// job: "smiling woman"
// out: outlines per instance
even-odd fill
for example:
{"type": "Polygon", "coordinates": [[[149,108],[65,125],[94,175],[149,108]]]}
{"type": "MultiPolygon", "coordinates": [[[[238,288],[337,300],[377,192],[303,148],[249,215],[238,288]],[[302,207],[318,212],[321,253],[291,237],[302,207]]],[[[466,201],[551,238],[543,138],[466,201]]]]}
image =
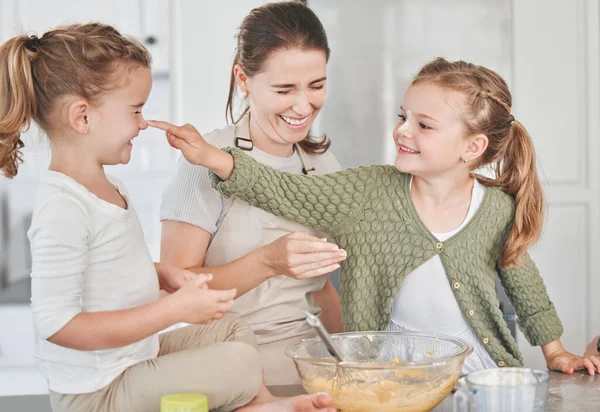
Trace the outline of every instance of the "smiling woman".
{"type": "MultiPolygon", "coordinates": [[[[267,385],[278,385],[300,383],[294,364],[284,354],[283,349],[289,344],[315,335],[304,320],[305,312],[319,314],[330,332],[340,332],[342,328],[339,298],[326,274],[339,267],[338,263],[346,257],[345,251],[324,240],[320,234],[239,201],[224,199],[211,185],[206,168],[190,164],[185,158],[181,158],[175,178],[163,194],[161,260],[197,271],[213,273],[211,287],[219,289],[237,288],[238,294],[232,312],[246,321],[256,333],[267,385]]],[[[309,130],[324,104],[327,91],[326,66],[329,56],[327,37],[319,20],[309,8],[295,1],[269,4],[252,10],[242,23],[237,38],[237,48],[231,71],[231,78],[226,112],[233,124],[207,135],[207,140],[216,147],[236,146],[246,151],[256,160],[280,170],[296,174],[326,174],[340,170],[339,163],[328,150],[330,143],[326,137],[314,138],[309,135],[309,130]],[[236,96],[243,95],[241,116],[235,119],[233,114],[236,96]]]]}
{"type": "Polygon", "coordinates": [[[326,78],[325,73],[327,54],[322,50],[307,50],[296,48],[277,50],[270,54],[260,72],[249,74],[239,62],[234,66],[233,75],[243,94],[248,97],[248,105],[244,114],[248,113],[253,143],[259,148],[271,148],[272,155],[291,156],[294,150],[293,145],[297,142],[307,152],[323,152],[330,146],[325,137],[318,143],[308,136],[308,130],[324,104],[326,95],[326,78]],[[301,144],[305,140],[313,145],[301,144]]]}

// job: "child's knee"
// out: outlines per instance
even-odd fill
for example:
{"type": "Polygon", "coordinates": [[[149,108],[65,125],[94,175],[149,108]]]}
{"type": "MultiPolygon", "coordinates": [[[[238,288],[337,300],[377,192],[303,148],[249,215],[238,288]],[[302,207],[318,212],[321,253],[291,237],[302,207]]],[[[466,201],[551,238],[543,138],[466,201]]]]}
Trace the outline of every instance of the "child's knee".
{"type": "Polygon", "coordinates": [[[244,342],[256,348],[258,347],[254,333],[244,320],[240,318],[235,317],[231,316],[226,316],[220,321],[226,322],[229,330],[228,337],[228,341],[244,342]]]}
{"type": "Polygon", "coordinates": [[[232,363],[231,367],[239,372],[234,375],[229,377],[229,381],[237,394],[235,404],[239,407],[247,404],[255,397],[263,383],[263,371],[260,357],[256,349],[252,346],[244,342],[237,341],[224,343],[227,347],[227,353],[229,358],[232,363]]]}

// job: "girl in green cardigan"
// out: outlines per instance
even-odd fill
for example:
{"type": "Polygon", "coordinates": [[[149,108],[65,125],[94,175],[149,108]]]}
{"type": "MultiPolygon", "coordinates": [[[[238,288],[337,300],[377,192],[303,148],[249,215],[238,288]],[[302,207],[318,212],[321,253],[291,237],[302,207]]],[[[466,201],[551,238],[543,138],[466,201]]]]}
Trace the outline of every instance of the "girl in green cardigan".
{"type": "MultiPolygon", "coordinates": [[[[192,125],[177,127],[164,122],[149,121],[150,125],[166,131],[170,144],[180,150],[189,162],[212,169],[214,185],[226,196],[234,196],[275,214],[328,233],[347,252],[348,258],[342,265],[342,305],[345,330],[423,330],[458,335],[470,341],[475,348],[474,357],[466,362],[464,372],[491,367],[522,366],[522,356],[502,316],[495,290],[495,280],[498,275],[518,315],[519,327],[531,344],[541,346],[549,369],[570,373],[585,368],[591,375],[600,370],[600,356],[580,357],[565,351],[560,340],[563,328],[528,249],[540,236],[544,211],[542,190],[537,175],[532,141],[524,126],[511,115],[512,99],[506,83],[498,74],[486,68],[461,61],[451,62],[438,58],[424,66],[407,89],[393,136],[397,150],[395,165],[361,167],[321,176],[303,176],[286,174],[257,163],[237,149],[220,150],[206,143],[192,125]],[[484,166],[488,167],[494,179],[473,172],[484,166]]],[[[296,113],[291,109],[280,116],[301,119],[311,113],[296,113]]]]}

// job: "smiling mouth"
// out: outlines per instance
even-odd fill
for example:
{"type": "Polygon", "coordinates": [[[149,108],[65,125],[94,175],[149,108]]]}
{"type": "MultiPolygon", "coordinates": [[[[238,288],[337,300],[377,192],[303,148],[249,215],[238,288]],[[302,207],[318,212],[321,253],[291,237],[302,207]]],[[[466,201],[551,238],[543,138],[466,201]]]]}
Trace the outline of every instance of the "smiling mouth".
{"type": "Polygon", "coordinates": [[[415,150],[401,144],[398,144],[398,152],[414,154],[418,154],[421,152],[416,150],[415,150]]]}
{"type": "Polygon", "coordinates": [[[283,121],[289,125],[294,126],[302,126],[307,123],[308,119],[312,116],[311,115],[298,119],[297,118],[293,118],[281,115],[278,116],[283,120],[283,121]]]}

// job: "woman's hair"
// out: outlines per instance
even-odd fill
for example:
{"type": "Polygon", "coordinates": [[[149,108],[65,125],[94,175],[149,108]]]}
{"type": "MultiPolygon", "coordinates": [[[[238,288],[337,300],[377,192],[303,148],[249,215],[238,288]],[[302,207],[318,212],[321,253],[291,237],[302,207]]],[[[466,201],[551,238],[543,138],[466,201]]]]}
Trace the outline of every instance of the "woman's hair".
{"type": "Polygon", "coordinates": [[[461,109],[462,119],[469,135],[485,134],[489,141],[487,149],[473,168],[489,164],[495,173],[495,178],[477,177],[483,185],[498,187],[515,198],[515,217],[504,248],[500,266],[504,268],[509,268],[518,265],[530,246],[540,238],[544,216],[544,204],[542,188],[537,174],[535,154],[532,139],[523,125],[511,115],[512,98],[505,81],[495,72],[487,68],[462,61],[450,62],[442,58],[438,58],[425,65],[415,77],[412,84],[430,82],[444,88],[459,92],[464,96],[461,109]]]}
{"type": "Polygon", "coordinates": [[[13,178],[17,173],[17,168],[21,160],[21,150],[24,145],[20,135],[30,127],[32,120],[47,134],[58,127],[56,111],[60,98],[69,95],[77,96],[94,103],[104,94],[119,86],[118,81],[123,69],[131,68],[135,65],[150,68],[151,58],[147,50],[138,42],[123,36],[113,27],[98,23],[90,23],[59,27],[45,33],[41,37],[24,35],[11,38],[0,47],[0,132],[0,168],[6,177],[13,178]]]}
{"type": "MultiPolygon", "coordinates": [[[[237,38],[236,54],[232,66],[229,93],[226,108],[226,119],[236,123],[248,112],[250,107],[246,107],[238,120],[233,118],[233,107],[236,88],[234,69],[237,64],[241,66],[248,77],[254,76],[262,71],[269,56],[276,51],[288,49],[313,50],[323,51],[328,61],[330,53],[326,33],[320,21],[313,11],[299,2],[289,1],[270,3],[252,10],[241,24],[237,38]]],[[[319,142],[308,137],[298,144],[308,153],[324,153],[328,148],[331,142],[324,136],[319,142]]]]}

